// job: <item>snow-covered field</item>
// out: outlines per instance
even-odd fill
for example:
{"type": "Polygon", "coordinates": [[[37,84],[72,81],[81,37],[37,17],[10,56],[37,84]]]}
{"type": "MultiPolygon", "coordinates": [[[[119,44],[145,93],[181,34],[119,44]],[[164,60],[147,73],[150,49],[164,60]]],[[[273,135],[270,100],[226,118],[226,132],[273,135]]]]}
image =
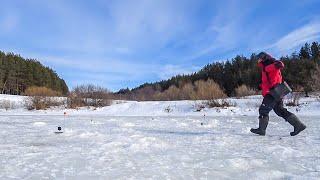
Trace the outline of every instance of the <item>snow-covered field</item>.
{"type": "Polygon", "coordinates": [[[6,98],[18,102],[16,108],[7,111],[0,109],[0,179],[319,179],[320,175],[320,111],[320,102],[313,98],[303,99],[304,106],[291,108],[307,126],[306,130],[294,138],[289,136],[292,127],[282,119],[272,116],[267,132],[268,136],[262,137],[250,133],[249,128],[257,126],[257,109],[262,97],[256,96],[240,99],[230,99],[236,102],[237,106],[225,109],[206,109],[201,112],[194,112],[194,102],[190,101],[162,102],[126,102],[95,110],[89,109],[72,110],[54,109],[43,111],[28,111],[19,106],[22,97],[1,95],[0,99],[6,98]],[[54,134],[58,126],[62,126],[63,134],[54,134]],[[169,113],[164,110],[169,106],[172,111],[169,113]],[[67,111],[66,117],[62,114],[67,111]]]}

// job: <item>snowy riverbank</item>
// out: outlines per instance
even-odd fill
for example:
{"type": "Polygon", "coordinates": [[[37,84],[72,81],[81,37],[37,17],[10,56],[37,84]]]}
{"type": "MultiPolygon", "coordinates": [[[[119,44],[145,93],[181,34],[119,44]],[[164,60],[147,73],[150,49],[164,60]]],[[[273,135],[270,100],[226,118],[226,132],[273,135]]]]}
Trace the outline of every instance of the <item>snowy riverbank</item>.
{"type": "MultiPolygon", "coordinates": [[[[100,108],[89,108],[85,107],[78,109],[53,108],[46,110],[35,110],[29,111],[24,108],[24,100],[26,97],[22,96],[0,95],[0,103],[5,100],[11,102],[12,107],[7,110],[0,108],[0,115],[63,115],[64,111],[69,115],[93,115],[116,116],[205,116],[256,116],[258,113],[258,109],[262,100],[262,96],[251,96],[243,98],[229,98],[228,101],[235,105],[234,107],[222,108],[206,108],[199,112],[196,110],[198,105],[200,105],[203,101],[147,101],[143,102],[131,101],[115,101],[111,106],[100,108]]],[[[291,111],[302,116],[320,116],[320,101],[317,97],[300,98],[300,105],[295,107],[286,107],[291,111]]],[[[271,115],[275,115],[273,112],[271,115]]]]}

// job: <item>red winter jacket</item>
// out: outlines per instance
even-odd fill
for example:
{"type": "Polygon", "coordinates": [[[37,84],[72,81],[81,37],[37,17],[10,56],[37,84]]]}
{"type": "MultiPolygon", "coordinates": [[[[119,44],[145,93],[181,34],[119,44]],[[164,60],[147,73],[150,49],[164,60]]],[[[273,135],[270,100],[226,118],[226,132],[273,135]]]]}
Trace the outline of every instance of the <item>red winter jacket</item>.
{"type": "Polygon", "coordinates": [[[270,92],[270,89],[274,87],[278,84],[282,83],[282,79],[281,70],[284,66],[284,64],[280,61],[274,61],[274,62],[268,65],[264,66],[262,62],[258,63],[258,65],[262,70],[262,82],[260,85],[260,86],[262,90],[262,95],[265,96],[270,92]]]}

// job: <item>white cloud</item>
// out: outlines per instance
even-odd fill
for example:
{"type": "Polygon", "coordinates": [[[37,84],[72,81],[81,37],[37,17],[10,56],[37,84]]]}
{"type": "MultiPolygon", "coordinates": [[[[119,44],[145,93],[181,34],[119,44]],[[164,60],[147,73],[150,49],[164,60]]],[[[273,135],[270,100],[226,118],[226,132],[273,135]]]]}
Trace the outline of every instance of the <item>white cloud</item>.
{"type": "Polygon", "coordinates": [[[184,9],[186,5],[168,0],[155,0],[153,1],[145,0],[139,1],[107,1],[93,2],[94,5],[102,8],[94,12],[88,7],[81,3],[73,4],[67,1],[37,2],[37,6],[44,8],[51,7],[46,10],[54,17],[54,22],[57,33],[47,43],[41,42],[47,48],[52,48],[60,50],[81,52],[90,53],[103,53],[124,54],[145,51],[149,51],[161,48],[176,35],[187,29],[188,21],[184,9]]]}
{"type": "Polygon", "coordinates": [[[159,70],[158,75],[161,79],[168,79],[176,75],[189,74],[194,72],[200,69],[198,68],[200,67],[193,66],[183,67],[179,65],[177,65],[167,64],[160,68],[160,72],[159,70]]]}
{"type": "Polygon", "coordinates": [[[123,88],[123,84],[119,83],[127,79],[127,81],[129,81],[127,77],[128,76],[123,74],[103,73],[87,72],[83,71],[79,71],[73,72],[69,71],[63,73],[64,78],[68,80],[68,84],[71,89],[77,86],[77,85],[86,84],[93,84],[105,87],[111,90],[115,91],[121,88],[123,88]]]}
{"type": "Polygon", "coordinates": [[[114,91],[115,91],[121,88],[126,85],[119,85],[123,82],[133,81],[134,82],[141,81],[141,79],[148,79],[148,76],[157,78],[162,79],[168,79],[176,75],[183,74],[189,74],[198,71],[201,67],[193,66],[186,66],[167,64],[166,65],[158,64],[135,63],[135,61],[107,60],[91,60],[79,59],[76,61],[71,60],[57,57],[45,57],[41,61],[54,66],[60,66],[69,70],[62,74],[68,79],[70,79],[70,82],[66,82],[73,87],[78,84],[85,83],[94,83],[102,85],[109,88],[114,91]]]}
{"type": "Polygon", "coordinates": [[[221,54],[239,47],[239,43],[243,43],[244,40],[248,42],[249,37],[251,37],[253,29],[250,29],[244,26],[243,27],[244,22],[253,10],[257,3],[251,3],[250,6],[246,6],[244,3],[237,1],[231,1],[227,3],[216,3],[214,9],[211,9],[214,13],[208,26],[204,29],[196,34],[192,34],[190,39],[179,42],[178,46],[183,46],[189,44],[190,49],[187,53],[182,59],[185,61],[188,61],[196,59],[202,56],[211,54],[213,57],[215,52],[219,52],[221,54]],[[241,9],[241,13],[239,13],[239,9],[241,9]]]}
{"type": "Polygon", "coordinates": [[[106,75],[109,73],[126,75],[126,77],[134,78],[138,78],[144,73],[152,73],[154,69],[154,65],[140,63],[134,60],[130,61],[126,61],[119,59],[109,58],[103,57],[105,58],[95,58],[95,59],[88,57],[62,57],[56,56],[34,55],[30,57],[35,57],[43,62],[48,65],[54,66],[58,68],[66,68],[70,70],[75,69],[73,70],[83,71],[89,73],[105,73],[106,75]]]}
{"type": "Polygon", "coordinates": [[[280,53],[282,55],[289,53],[291,51],[307,42],[319,39],[320,37],[320,23],[319,21],[315,21],[305,25],[292,31],[275,42],[275,43],[268,46],[267,49],[271,49],[276,52],[280,53]]]}

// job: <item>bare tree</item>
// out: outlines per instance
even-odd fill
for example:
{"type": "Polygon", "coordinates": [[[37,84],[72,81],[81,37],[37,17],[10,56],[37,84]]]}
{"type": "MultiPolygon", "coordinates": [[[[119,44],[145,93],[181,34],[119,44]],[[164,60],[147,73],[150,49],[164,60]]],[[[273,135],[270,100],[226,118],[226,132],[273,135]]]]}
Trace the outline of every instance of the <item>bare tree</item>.
{"type": "Polygon", "coordinates": [[[195,87],[191,84],[193,83],[188,83],[184,85],[183,85],[181,89],[180,95],[181,99],[186,100],[195,99],[196,97],[195,87]]]}
{"type": "Polygon", "coordinates": [[[154,97],[156,92],[151,86],[147,86],[145,87],[144,87],[140,89],[136,92],[136,99],[141,101],[150,100],[154,100],[154,97]]]}
{"type": "Polygon", "coordinates": [[[236,95],[237,97],[241,97],[246,96],[253,95],[257,94],[256,91],[248,87],[244,84],[240,86],[235,89],[236,95]]]}
{"type": "Polygon", "coordinates": [[[109,90],[105,88],[98,86],[90,84],[86,84],[88,85],[80,85],[76,87],[73,91],[71,91],[68,97],[68,105],[70,108],[74,108],[84,106],[89,106],[100,107],[107,106],[111,104],[111,94],[109,90]]]}

